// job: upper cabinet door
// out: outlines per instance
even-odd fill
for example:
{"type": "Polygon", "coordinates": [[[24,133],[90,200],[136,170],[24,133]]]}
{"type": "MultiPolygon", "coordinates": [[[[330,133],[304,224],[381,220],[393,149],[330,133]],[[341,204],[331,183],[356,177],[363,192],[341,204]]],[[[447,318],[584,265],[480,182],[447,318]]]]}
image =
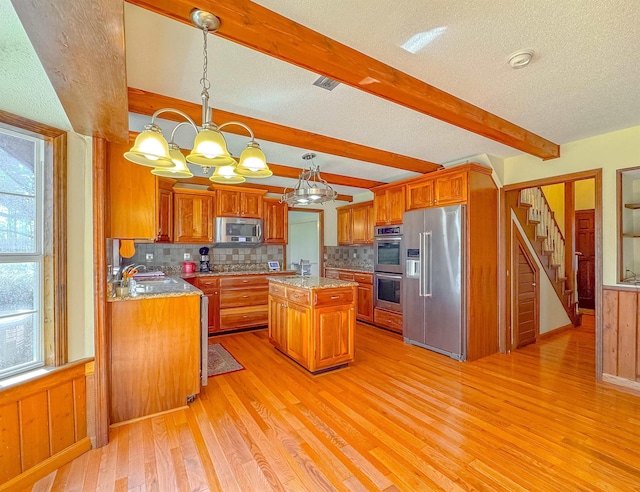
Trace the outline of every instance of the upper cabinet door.
{"type": "Polygon", "coordinates": [[[374,226],[372,220],[369,218],[373,216],[373,207],[371,202],[353,205],[351,218],[352,224],[351,238],[352,244],[373,244],[373,230],[374,226]]]}
{"type": "Polygon", "coordinates": [[[240,215],[240,207],[241,193],[236,191],[218,189],[216,190],[217,200],[217,216],[229,216],[234,217],[240,215]]]}
{"type": "Polygon", "coordinates": [[[337,211],[338,240],[338,244],[343,245],[347,245],[352,244],[351,216],[352,212],[351,208],[344,208],[337,211]]]}
{"type": "Polygon", "coordinates": [[[173,207],[173,192],[172,188],[176,180],[157,178],[157,229],[156,242],[172,242],[173,236],[173,222],[174,218],[173,207]]]}
{"type": "Polygon", "coordinates": [[[433,191],[434,184],[433,180],[427,180],[419,183],[407,184],[406,188],[407,210],[412,210],[426,208],[433,205],[434,195],[434,189],[433,191]]]}
{"type": "Polygon", "coordinates": [[[405,211],[405,192],[404,185],[400,187],[394,188],[387,190],[388,212],[388,224],[401,224],[403,220],[403,215],[405,211]]]}
{"type": "Polygon", "coordinates": [[[448,175],[436,178],[435,183],[435,205],[439,206],[451,204],[464,203],[467,201],[467,172],[450,173],[448,175]]]}
{"type": "Polygon", "coordinates": [[[241,210],[240,215],[244,217],[253,218],[262,218],[263,208],[263,195],[259,193],[244,192],[246,193],[242,193],[241,200],[241,210]]]}
{"type": "Polygon", "coordinates": [[[145,239],[154,240],[157,234],[156,219],[156,177],[150,173],[150,168],[136,164],[125,159],[123,154],[130,149],[130,144],[120,144],[108,143],[107,147],[108,159],[110,230],[107,235],[112,238],[125,239],[145,239]]]}
{"type": "Polygon", "coordinates": [[[264,199],[263,210],[264,238],[264,243],[271,244],[287,244],[288,240],[288,207],[286,203],[281,203],[276,199],[268,199],[264,199]]]}
{"type": "Polygon", "coordinates": [[[213,243],[213,198],[211,194],[184,193],[176,191],[174,194],[175,227],[174,242],[179,243],[213,243]]]}

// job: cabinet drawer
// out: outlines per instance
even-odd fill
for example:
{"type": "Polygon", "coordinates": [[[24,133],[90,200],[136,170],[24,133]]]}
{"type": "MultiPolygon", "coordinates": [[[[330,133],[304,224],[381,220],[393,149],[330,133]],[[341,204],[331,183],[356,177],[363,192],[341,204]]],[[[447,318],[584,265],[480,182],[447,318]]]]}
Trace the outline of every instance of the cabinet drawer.
{"type": "Polygon", "coordinates": [[[324,290],[320,290],[315,293],[315,306],[330,305],[337,305],[350,304],[354,302],[353,289],[345,290],[333,290],[328,289],[324,290]]]}
{"type": "Polygon", "coordinates": [[[221,308],[229,308],[247,306],[267,305],[268,301],[268,288],[252,288],[250,289],[226,290],[221,289],[220,294],[220,304],[221,308]]]}
{"type": "Polygon", "coordinates": [[[270,283],[272,284],[269,284],[269,294],[280,297],[284,298],[285,296],[285,290],[286,290],[284,285],[279,285],[274,283],[270,283]]]}
{"type": "Polygon", "coordinates": [[[237,277],[225,277],[220,279],[220,287],[224,289],[242,288],[258,286],[268,286],[268,281],[266,276],[239,276],[237,277]]]}
{"type": "Polygon", "coordinates": [[[240,308],[221,309],[220,314],[220,330],[225,331],[251,327],[260,326],[266,326],[268,323],[268,305],[259,306],[240,308]]]}
{"type": "Polygon", "coordinates": [[[378,309],[374,309],[374,324],[388,329],[395,332],[402,334],[403,330],[403,321],[402,314],[394,313],[378,309]]]}
{"type": "Polygon", "coordinates": [[[292,302],[299,304],[308,305],[310,304],[310,292],[307,290],[287,289],[287,299],[292,302]]]}
{"type": "Polygon", "coordinates": [[[196,282],[196,286],[206,293],[212,293],[213,291],[218,289],[219,283],[219,278],[215,277],[199,277],[196,282]]]}
{"type": "Polygon", "coordinates": [[[339,271],[335,269],[327,269],[326,267],[325,272],[325,278],[330,278],[339,279],[339,271]]]}
{"type": "Polygon", "coordinates": [[[355,273],[354,276],[354,280],[359,283],[372,284],[373,284],[373,275],[371,274],[355,273]]]}
{"type": "Polygon", "coordinates": [[[354,273],[350,272],[348,272],[340,271],[339,274],[338,278],[341,280],[350,281],[354,281],[354,273]]]}

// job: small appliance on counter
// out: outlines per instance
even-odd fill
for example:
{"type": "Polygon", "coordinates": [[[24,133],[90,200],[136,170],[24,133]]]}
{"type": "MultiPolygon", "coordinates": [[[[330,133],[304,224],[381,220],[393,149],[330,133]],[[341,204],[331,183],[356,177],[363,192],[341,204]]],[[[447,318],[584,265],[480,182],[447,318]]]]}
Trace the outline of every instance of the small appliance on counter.
{"type": "Polygon", "coordinates": [[[207,247],[203,247],[199,249],[200,257],[200,264],[199,271],[202,272],[210,272],[209,253],[209,248],[207,247]]]}
{"type": "Polygon", "coordinates": [[[195,263],[190,261],[187,261],[183,262],[183,273],[195,273],[195,263]]]}

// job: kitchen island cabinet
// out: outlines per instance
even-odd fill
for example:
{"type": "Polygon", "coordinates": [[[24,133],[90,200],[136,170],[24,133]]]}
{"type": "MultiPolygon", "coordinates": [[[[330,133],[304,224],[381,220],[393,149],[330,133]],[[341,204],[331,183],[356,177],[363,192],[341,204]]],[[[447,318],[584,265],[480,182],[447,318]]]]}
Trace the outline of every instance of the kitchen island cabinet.
{"type": "Polygon", "coordinates": [[[272,345],[311,372],[317,373],[345,366],[354,359],[355,305],[357,283],[317,277],[270,277],[269,282],[269,337],[272,345]]]}
{"type": "Polygon", "coordinates": [[[373,281],[373,273],[363,271],[330,267],[325,267],[325,277],[330,278],[348,281],[353,281],[358,283],[356,301],[356,320],[370,323],[374,323],[374,304],[373,281]]]}

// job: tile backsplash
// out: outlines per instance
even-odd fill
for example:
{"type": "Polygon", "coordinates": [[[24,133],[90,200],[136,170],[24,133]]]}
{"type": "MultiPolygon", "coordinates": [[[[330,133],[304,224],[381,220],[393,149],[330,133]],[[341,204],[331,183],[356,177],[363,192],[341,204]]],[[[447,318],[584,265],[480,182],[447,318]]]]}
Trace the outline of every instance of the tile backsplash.
{"type": "Polygon", "coordinates": [[[373,246],[326,246],[324,249],[325,266],[332,267],[356,267],[368,270],[373,270],[374,254],[373,246]]]}
{"type": "MultiPolygon", "coordinates": [[[[264,245],[254,248],[209,248],[209,255],[210,267],[212,271],[222,271],[252,269],[267,269],[267,261],[278,261],[282,264],[284,257],[284,247],[277,245],[264,245]]],[[[136,253],[128,262],[145,265],[152,270],[159,269],[163,270],[174,267],[181,267],[185,253],[190,253],[192,261],[196,263],[196,270],[198,269],[200,258],[199,249],[206,245],[196,244],[140,243],[135,243],[136,253]],[[153,254],[153,259],[146,259],[148,253],[153,254]]]]}

